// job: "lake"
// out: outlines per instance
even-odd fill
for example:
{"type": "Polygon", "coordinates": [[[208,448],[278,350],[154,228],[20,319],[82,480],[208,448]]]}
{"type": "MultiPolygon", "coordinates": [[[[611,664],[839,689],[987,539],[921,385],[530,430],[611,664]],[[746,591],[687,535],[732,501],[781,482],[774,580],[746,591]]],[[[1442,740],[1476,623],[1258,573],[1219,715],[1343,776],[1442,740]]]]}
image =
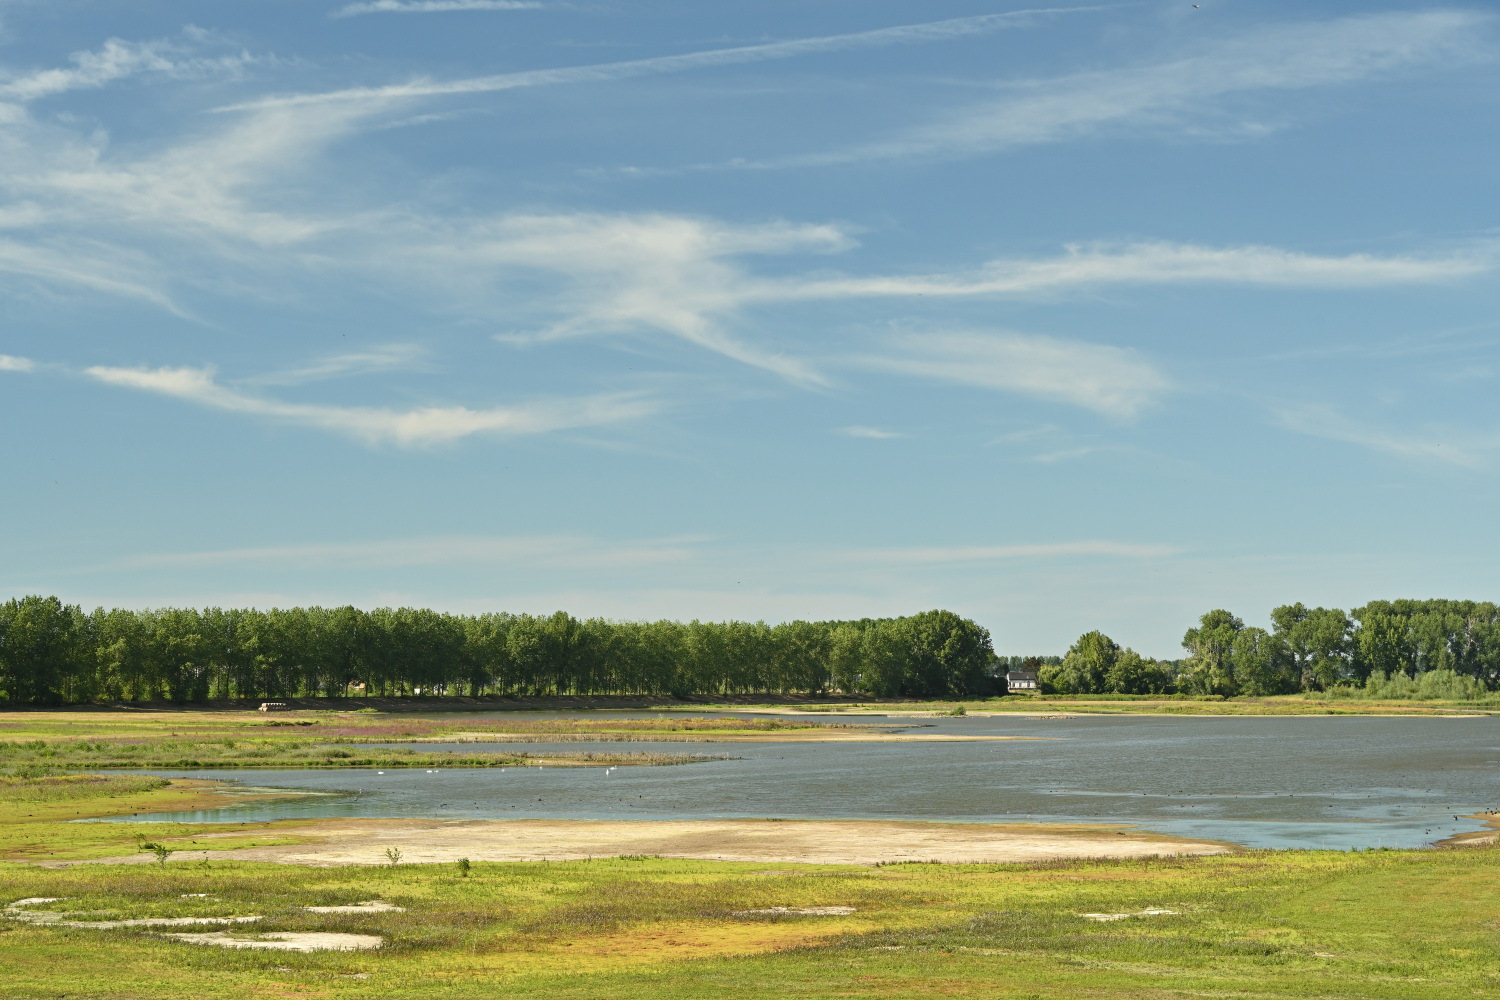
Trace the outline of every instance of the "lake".
{"type": "MultiPolygon", "coordinates": [[[[700,753],[735,758],[671,767],[559,768],[364,770],[150,771],[164,776],[216,778],[312,793],[286,800],[210,811],[140,815],[136,821],[214,822],[323,817],[666,819],[769,817],[1132,823],[1166,833],[1231,841],[1249,847],[1418,847],[1483,825],[1464,816],[1500,807],[1500,726],[1495,718],[1295,717],[1004,717],[841,719],[902,725],[901,731],[1033,737],[1007,742],[881,743],[562,743],[425,745],[425,749],[700,753]]],[[[503,718],[504,713],[465,714],[463,718],[503,718]]]]}

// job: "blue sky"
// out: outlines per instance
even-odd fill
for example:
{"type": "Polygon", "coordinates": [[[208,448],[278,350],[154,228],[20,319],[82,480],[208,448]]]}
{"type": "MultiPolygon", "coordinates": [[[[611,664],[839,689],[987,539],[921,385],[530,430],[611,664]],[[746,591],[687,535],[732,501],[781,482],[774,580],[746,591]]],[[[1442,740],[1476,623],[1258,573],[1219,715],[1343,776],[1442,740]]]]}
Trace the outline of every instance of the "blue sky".
{"type": "Polygon", "coordinates": [[[1496,597],[1500,241],[1494,189],[1500,19],[1488,5],[1148,2],[1026,9],[953,2],[562,3],[447,0],[51,3],[0,0],[0,511],[0,593],[46,592],[89,605],[357,603],[689,619],[860,617],[948,606],[990,627],[999,652],[1057,651],[1091,627],[1152,655],[1177,655],[1181,633],[1202,610],[1223,605],[1257,623],[1279,602],[1352,606],[1380,596],[1496,597]]]}

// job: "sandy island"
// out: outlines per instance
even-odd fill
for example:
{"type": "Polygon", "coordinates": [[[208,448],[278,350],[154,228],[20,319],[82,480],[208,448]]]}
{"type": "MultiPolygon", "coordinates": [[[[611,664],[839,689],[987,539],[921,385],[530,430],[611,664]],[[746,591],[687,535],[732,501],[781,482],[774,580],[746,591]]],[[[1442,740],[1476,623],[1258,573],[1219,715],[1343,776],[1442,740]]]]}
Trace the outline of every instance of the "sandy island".
{"type": "Polygon", "coordinates": [[[717,733],[711,730],[697,731],[583,732],[545,733],[461,732],[429,737],[408,737],[377,741],[383,743],[417,744],[430,743],[554,743],[577,742],[749,742],[762,743],[785,742],[972,742],[1049,740],[1053,737],[939,733],[899,733],[884,731],[875,727],[850,727],[850,728],[773,730],[749,733],[717,733]]]}
{"type": "MultiPolygon", "coordinates": [[[[1079,824],[996,824],[845,820],[709,820],[657,821],[524,820],[328,819],[309,823],[279,823],[266,833],[306,838],[306,843],[225,851],[178,851],[173,857],[178,861],[213,860],[262,861],[317,866],[387,864],[387,848],[399,849],[403,863],[452,862],[464,856],[473,861],[575,860],[628,855],[765,863],[868,864],[898,861],[939,861],[947,863],[1010,863],[1057,859],[1218,854],[1236,850],[1231,844],[1171,837],[1118,826],[1079,824]]],[[[140,854],[78,863],[153,863],[154,855],[140,854]]]]}

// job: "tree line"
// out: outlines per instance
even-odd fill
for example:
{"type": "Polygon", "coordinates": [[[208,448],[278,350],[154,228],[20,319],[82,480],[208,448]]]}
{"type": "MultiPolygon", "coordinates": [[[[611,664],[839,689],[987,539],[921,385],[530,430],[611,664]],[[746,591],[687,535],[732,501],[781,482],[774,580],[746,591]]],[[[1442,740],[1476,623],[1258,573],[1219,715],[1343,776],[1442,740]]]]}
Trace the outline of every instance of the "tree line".
{"type": "Polygon", "coordinates": [[[215,699],[424,694],[508,695],[708,695],[846,692],[885,696],[943,697],[994,693],[994,655],[988,630],[949,611],[935,610],[898,618],[811,622],[630,622],[504,613],[453,615],[415,608],[164,609],[83,609],[54,597],[26,596],[0,605],[0,699],[16,705],[165,700],[184,703],[215,699]]]}
{"type": "Polygon", "coordinates": [[[1348,613],[1336,608],[1307,608],[1301,602],[1272,609],[1270,630],[1248,625],[1223,608],[1207,612],[1183,635],[1184,659],[1166,662],[1144,658],[1097,631],[1084,634],[1058,663],[1036,663],[1042,692],[1149,694],[1177,692],[1196,695],[1266,695],[1321,691],[1376,697],[1471,698],[1500,686],[1500,609],[1494,603],[1450,600],[1373,601],[1348,613]]]}
{"type": "Polygon", "coordinates": [[[1145,657],[1096,630],[1083,634],[1062,657],[996,657],[988,630],[949,611],[935,610],[900,618],[812,622],[631,622],[501,613],[464,616],[411,608],[178,609],[84,611],[55,597],[29,596],[0,605],[0,700],[14,704],[339,696],[351,694],[586,695],[739,695],[831,692],[933,698],[1003,694],[1006,670],[1036,669],[1043,693],[1262,695],[1324,691],[1368,697],[1475,697],[1500,685],[1500,610],[1494,603],[1440,600],[1373,601],[1352,611],[1292,604],[1272,609],[1270,630],[1252,626],[1223,608],[1209,611],[1183,636],[1184,658],[1169,661],[1145,657]]]}

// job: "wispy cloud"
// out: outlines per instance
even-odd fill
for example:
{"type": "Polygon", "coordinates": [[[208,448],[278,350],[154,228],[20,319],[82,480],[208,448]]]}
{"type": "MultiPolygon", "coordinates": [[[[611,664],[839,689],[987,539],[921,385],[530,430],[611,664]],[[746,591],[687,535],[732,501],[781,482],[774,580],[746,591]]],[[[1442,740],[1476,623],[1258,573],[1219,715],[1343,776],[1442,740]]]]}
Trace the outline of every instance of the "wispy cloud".
{"type": "MultiPolygon", "coordinates": [[[[233,262],[235,281],[252,292],[274,287],[284,295],[289,276],[341,272],[385,281],[435,309],[506,325],[513,341],[641,333],[665,334],[805,386],[828,384],[816,363],[757,334],[752,309],[788,303],[848,299],[1026,296],[1111,284],[1219,283],[1344,288],[1450,281],[1493,268],[1492,248],[1429,256],[1319,255],[1262,246],[1216,247],[1177,243],[1089,244],[1034,258],[1008,258],[947,274],[762,277],[750,258],[847,251],[857,243],[840,225],[787,222],[737,223],[676,215],[571,213],[452,216],[407,202],[324,210],[291,206],[281,193],[318,176],[318,157],[340,139],[380,124],[387,104],[408,91],[386,88],[369,101],[279,98],[142,157],[111,149],[93,132],[23,118],[0,128],[1,272],[145,301],[182,316],[189,286],[222,281],[194,264],[204,259],[233,262]]],[[[1057,8],[968,18],[666,58],[669,66],[768,58],[862,46],[937,41],[1024,24],[1048,15],[1099,8],[1057,8]]],[[[109,79],[143,66],[190,66],[203,56],[145,44],[103,49],[54,78],[35,73],[22,88],[33,94],[109,79]]],[[[330,376],[310,370],[284,376],[292,380],[330,376]]],[[[532,79],[527,73],[483,80],[532,79]]]]}
{"type": "Polygon", "coordinates": [[[1055,464],[1080,458],[1096,453],[1102,449],[1091,446],[1085,446],[1042,453],[1032,456],[1030,460],[1040,464],[1055,464]]]}
{"type": "Polygon", "coordinates": [[[897,432],[866,426],[855,425],[841,428],[837,431],[842,435],[857,438],[877,440],[887,440],[908,437],[909,435],[897,432]]]}
{"type": "Polygon", "coordinates": [[[84,374],[103,383],[158,394],[215,409],[333,431],[371,444],[390,443],[409,446],[445,444],[476,434],[521,435],[615,424],[644,417],[658,409],[654,403],[639,394],[615,394],[476,410],[461,406],[423,407],[403,411],[384,408],[293,403],[247,394],[216,382],[212,368],[124,368],[97,366],[86,369],[84,374]]]}
{"type": "Polygon", "coordinates": [[[60,236],[53,238],[51,245],[0,238],[0,272],[22,276],[52,285],[67,285],[113,296],[146,302],[179,316],[186,313],[161,286],[164,279],[158,268],[142,254],[130,248],[113,248],[95,241],[69,239],[60,236]]]}
{"type": "Polygon", "coordinates": [[[579,536],[486,536],[464,535],[333,543],[312,543],[195,551],[139,554],[94,569],[187,568],[213,566],[269,564],[278,567],[312,568],[327,567],[358,569],[490,564],[514,567],[583,568],[624,568],[681,562],[692,557],[701,538],[674,538],[616,542],[579,536]]]}
{"type": "Polygon", "coordinates": [[[1132,419],[1172,387],[1169,378],[1131,349],[1027,334],[961,331],[911,334],[891,339],[889,354],[860,358],[857,364],[912,377],[928,378],[1031,396],[1080,406],[1116,419],[1132,419]]]}
{"type": "Polygon", "coordinates": [[[1287,430],[1328,440],[1352,444],[1378,452],[1405,458],[1476,468],[1487,464],[1500,447],[1500,433],[1479,434],[1429,429],[1424,433],[1387,428],[1354,420],[1331,406],[1320,404],[1291,404],[1272,408],[1272,414],[1276,422],[1287,430]]]}
{"type": "Polygon", "coordinates": [[[494,220],[472,232],[457,245],[450,241],[432,242],[416,262],[424,274],[437,283],[463,274],[491,285],[498,264],[514,273],[545,272],[562,282],[556,298],[566,317],[535,333],[509,335],[506,340],[536,340],[643,329],[666,332],[724,356],[804,384],[823,384],[826,380],[807,360],[765,350],[731,334],[729,322],[745,302],[750,279],[736,259],[748,255],[832,252],[852,244],[837,226],[778,224],[736,226],[687,217],[655,215],[615,216],[581,215],[517,216],[494,220]]]}
{"type": "Polygon", "coordinates": [[[1096,556],[1133,559],[1150,559],[1174,555],[1180,552],[1179,548],[1167,545],[1127,543],[1103,540],[1083,540],[1069,542],[983,546],[940,546],[873,549],[847,553],[849,558],[861,561],[892,564],[953,564],[1077,556],[1081,557],[1096,556]]]}
{"type": "Polygon", "coordinates": [[[732,164],[739,167],[792,167],[918,156],[953,156],[1080,139],[1109,129],[1140,128],[1177,130],[1218,112],[1225,98],[1262,92],[1298,90],[1363,81],[1415,68],[1473,60],[1484,52],[1475,35],[1495,22],[1491,14],[1463,9],[1383,13],[1264,28],[1204,46],[1197,54],[1156,64],[1074,74],[1050,79],[996,83],[1000,96],[945,113],[940,119],[891,138],[840,151],[790,157],[781,160],[732,164]]]}
{"type": "MultiPolygon", "coordinates": [[[[1317,255],[1260,246],[1216,247],[1168,243],[1072,246],[1059,255],[995,260],[974,271],[949,274],[761,278],[745,265],[746,256],[844,252],[856,245],[852,237],[833,225],[732,225],[716,221],[664,215],[555,215],[497,218],[464,235],[406,239],[411,254],[418,272],[434,286],[473,275],[489,290],[497,269],[548,272],[563,281],[555,303],[566,317],[537,332],[511,339],[549,339],[640,328],[659,330],[802,384],[823,385],[827,379],[806,359],[769,353],[729,331],[744,326],[744,313],[755,307],[799,302],[873,298],[1025,297],[1099,286],[1207,283],[1338,289],[1449,282],[1494,270],[1496,252],[1488,243],[1462,252],[1423,256],[1317,255]]],[[[953,367],[970,373],[961,381],[1019,388],[1023,380],[1040,394],[1090,396],[1094,408],[1120,417],[1136,408],[1102,389],[1096,378],[1079,384],[1067,375],[1043,393],[1043,353],[1037,343],[1023,350],[1020,341],[1006,341],[1006,355],[977,370],[963,360],[953,367]],[[1002,378],[1000,368],[1027,374],[1002,378]]],[[[1098,348],[1087,371],[1118,385],[1129,385],[1129,398],[1149,398],[1166,385],[1114,348],[1098,348]]]]}
{"type": "Polygon", "coordinates": [[[826,299],[880,297],[954,297],[1023,295],[1090,285],[1212,283],[1317,288],[1358,288],[1451,281],[1494,270],[1496,249],[1488,243],[1463,252],[1429,256],[1317,255],[1262,246],[1218,247],[1160,242],[1113,246],[1105,244],[1067,246],[1063,254],[1052,257],[996,259],[972,274],[854,277],[791,282],[766,287],[762,293],[769,299],[826,299]]]}
{"type": "Polygon", "coordinates": [[[926,44],[1030,25],[1047,16],[1104,10],[1108,7],[1092,6],[1033,9],[952,19],[864,31],[608,63],[509,73],[444,81],[421,79],[398,85],[351,88],[317,93],[282,96],[223,107],[221,111],[250,110],[327,103],[362,102],[387,102],[414,98],[482,93],[551,85],[602,82],[791,58],[827,52],[905,44],[926,44]]]}
{"type": "Polygon", "coordinates": [[[181,39],[162,39],[145,42],[134,42],[117,38],[108,39],[99,50],[74,52],[69,58],[73,65],[13,76],[0,82],[0,100],[24,103],[74,90],[95,89],[124,78],[145,73],[182,77],[215,73],[236,72],[261,60],[247,52],[215,56],[190,55],[187,48],[213,41],[211,33],[198,29],[188,29],[181,39]]]}
{"type": "Polygon", "coordinates": [[[23,372],[32,372],[36,366],[32,360],[22,357],[0,354],[0,371],[23,372]]]}
{"type": "Polygon", "coordinates": [[[333,378],[393,371],[411,371],[419,367],[426,353],[424,349],[416,345],[394,344],[375,347],[365,351],[327,356],[306,365],[239,380],[242,385],[296,385],[333,378]]]}
{"type": "Polygon", "coordinates": [[[344,18],[377,13],[437,13],[446,12],[519,10],[544,8],[544,4],[527,0],[373,0],[373,2],[360,2],[348,4],[329,15],[334,18],[344,18]]]}

